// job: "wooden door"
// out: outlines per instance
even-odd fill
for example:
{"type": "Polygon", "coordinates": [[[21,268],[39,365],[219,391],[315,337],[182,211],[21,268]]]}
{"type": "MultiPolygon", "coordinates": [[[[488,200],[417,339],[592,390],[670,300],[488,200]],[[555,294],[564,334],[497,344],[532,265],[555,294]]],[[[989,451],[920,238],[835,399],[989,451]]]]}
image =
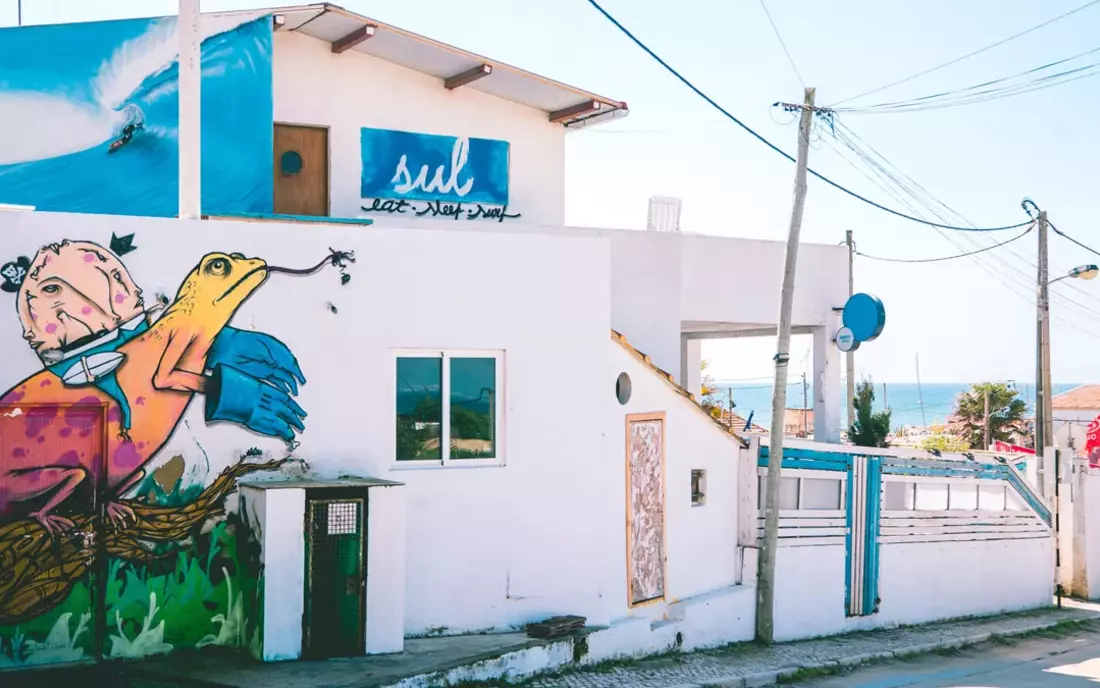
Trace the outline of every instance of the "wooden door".
{"type": "Polygon", "coordinates": [[[329,183],[328,130],[323,128],[280,124],[274,125],[274,212],[278,214],[294,215],[327,216],[329,212],[329,183]]]}
{"type": "Polygon", "coordinates": [[[628,602],[632,606],[664,598],[666,588],[664,459],[665,455],[665,418],[663,413],[627,415],[627,544],[628,566],[628,602]]]}

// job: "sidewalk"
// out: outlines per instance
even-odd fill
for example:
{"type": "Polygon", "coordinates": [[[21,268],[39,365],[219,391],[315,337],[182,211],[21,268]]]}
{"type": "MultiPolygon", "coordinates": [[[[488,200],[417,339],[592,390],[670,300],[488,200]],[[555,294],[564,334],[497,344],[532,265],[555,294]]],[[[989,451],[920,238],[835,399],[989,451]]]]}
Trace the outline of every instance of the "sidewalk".
{"type": "Polygon", "coordinates": [[[929,652],[940,649],[977,644],[996,636],[1015,636],[1076,622],[1100,619],[1100,605],[1066,600],[1064,609],[1048,609],[1001,616],[866,632],[763,647],[753,644],[740,644],[721,649],[685,654],[670,654],[645,660],[619,662],[530,680],[521,684],[526,688],[614,688],[624,686],[643,688],[690,688],[701,687],[746,688],[771,685],[802,670],[826,669],[853,665],[868,661],[929,652]]]}
{"type": "MultiPolygon", "coordinates": [[[[507,683],[503,681],[462,683],[466,687],[518,685],[528,688],[696,688],[700,687],[747,688],[772,685],[803,670],[828,670],[878,659],[887,659],[976,644],[995,636],[1008,637],[1088,621],[1100,622],[1100,605],[1067,600],[1063,610],[1053,608],[1007,615],[866,632],[767,646],[745,643],[691,653],[674,652],[647,659],[623,659],[507,683]]],[[[551,652],[555,641],[537,641],[517,633],[513,634],[416,639],[407,641],[405,653],[338,660],[258,664],[241,653],[181,653],[159,660],[0,674],[0,687],[11,688],[69,688],[82,685],[109,688],[383,688],[399,685],[420,688],[441,687],[440,678],[454,671],[459,675],[499,676],[525,662],[497,662],[508,655],[551,652]]]]}

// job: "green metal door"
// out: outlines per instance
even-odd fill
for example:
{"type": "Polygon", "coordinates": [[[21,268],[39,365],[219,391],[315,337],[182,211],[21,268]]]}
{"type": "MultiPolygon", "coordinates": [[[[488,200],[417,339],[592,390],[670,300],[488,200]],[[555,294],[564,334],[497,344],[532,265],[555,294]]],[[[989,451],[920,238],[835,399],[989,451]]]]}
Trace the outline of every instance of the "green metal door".
{"type": "Polygon", "coordinates": [[[305,651],[308,656],[316,658],[360,655],[364,653],[364,594],[365,590],[364,561],[364,500],[360,498],[341,499],[309,499],[307,513],[307,574],[305,604],[305,651]]]}

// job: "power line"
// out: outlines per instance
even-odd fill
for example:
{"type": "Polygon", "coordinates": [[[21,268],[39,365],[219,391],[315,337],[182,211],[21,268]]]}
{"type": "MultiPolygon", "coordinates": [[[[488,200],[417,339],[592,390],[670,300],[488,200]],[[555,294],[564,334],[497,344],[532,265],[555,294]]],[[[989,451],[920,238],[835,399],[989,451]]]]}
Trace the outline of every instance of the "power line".
{"type": "Polygon", "coordinates": [[[785,43],[766,5],[766,0],[759,0],[762,8],[784,52],[791,67],[802,86],[806,89],[806,83],[799,71],[796,64],[785,43]]]}
{"type": "Polygon", "coordinates": [[[860,98],[896,86],[955,64],[1021,37],[1097,4],[1100,0],[1091,0],[1085,4],[1056,17],[1045,21],[1028,29],[976,50],[938,65],[887,84],[835,102],[833,106],[860,98]]]}
{"type": "MultiPolygon", "coordinates": [[[[635,44],[697,95],[722,114],[758,140],[789,161],[794,162],[794,158],[726,110],[666,62],[609,13],[595,0],[587,1],[635,44]]],[[[854,198],[895,216],[929,226],[956,231],[975,232],[999,231],[1020,228],[1030,224],[1030,220],[1012,225],[985,228],[965,227],[937,223],[910,215],[888,207],[861,195],[835,182],[812,169],[807,169],[809,173],[822,181],[854,198]]]]}
{"type": "Polygon", "coordinates": [[[1019,95],[1067,83],[1098,74],[1088,71],[1100,66],[1100,61],[1019,83],[991,88],[986,87],[1001,84],[1063,64],[1100,51],[1100,46],[1090,50],[1007,76],[989,80],[963,88],[944,91],[916,98],[843,108],[832,108],[837,112],[909,112],[960,106],[1019,95]]]}
{"type": "Polygon", "coordinates": [[[1056,228],[1053,224],[1048,221],[1048,224],[1055,233],[1082,248],[1100,257],[1100,252],[1086,245],[1074,238],[1056,228]]]}
{"type": "Polygon", "coordinates": [[[891,114],[921,112],[969,105],[1018,96],[1067,84],[1076,81],[1100,75],[1100,62],[1047,76],[1025,83],[976,93],[953,100],[935,101],[924,103],[901,104],[894,106],[862,109],[858,108],[842,108],[838,111],[859,114],[891,114]]]}
{"type": "MultiPolygon", "coordinates": [[[[969,222],[965,217],[938,199],[887,159],[872,146],[864,141],[852,130],[839,120],[834,120],[832,130],[836,138],[867,164],[871,171],[888,185],[895,185],[934,216],[946,221],[945,216],[930,204],[934,203],[961,220],[969,222]],[[856,140],[881,159],[881,163],[856,144],[856,140]],[[886,166],[893,167],[897,174],[888,170],[886,166]]],[[[1004,269],[998,269],[986,264],[981,257],[973,257],[975,264],[992,278],[1027,303],[1035,305],[1031,277],[1003,259],[993,254],[995,259],[1004,265],[1004,269]],[[1024,280],[1024,286],[1009,279],[1011,272],[1024,280]]],[[[859,171],[862,175],[916,214],[923,214],[903,197],[892,192],[860,169],[837,150],[839,156],[859,171]]],[[[1059,294],[1054,294],[1063,305],[1070,305],[1088,317],[1094,317],[1097,310],[1059,294]]],[[[1055,319],[1088,336],[1100,339],[1100,335],[1083,328],[1073,321],[1052,313],[1055,319]]],[[[946,241],[961,251],[964,247],[948,233],[936,228],[946,241]]],[[[1007,251],[1033,269],[1033,265],[1009,247],[1007,251]]],[[[964,234],[960,237],[975,246],[981,247],[974,237],[964,234]]],[[[1090,298],[1096,298],[1079,289],[1080,293],[1090,298]]]]}
{"type": "Polygon", "coordinates": [[[1030,225],[1024,232],[1007,240],[985,247],[964,253],[948,256],[934,258],[920,259],[911,259],[895,258],[874,256],[858,251],[853,251],[858,255],[865,258],[881,261],[900,263],[931,263],[957,259],[975,255],[1001,247],[1020,239],[1027,235],[1031,230],[1034,225],[1030,225]]]}

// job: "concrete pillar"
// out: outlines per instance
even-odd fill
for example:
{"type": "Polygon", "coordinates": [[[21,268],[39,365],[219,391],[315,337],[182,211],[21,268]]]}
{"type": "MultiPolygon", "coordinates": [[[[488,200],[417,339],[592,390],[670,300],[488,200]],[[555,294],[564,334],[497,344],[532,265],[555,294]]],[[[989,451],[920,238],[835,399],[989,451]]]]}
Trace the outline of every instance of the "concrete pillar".
{"type": "Polygon", "coordinates": [[[179,44],[179,71],[178,80],[179,116],[178,140],[179,148],[179,217],[187,219],[197,219],[201,217],[201,59],[200,0],[179,0],[178,32],[179,44]]]}
{"type": "Polygon", "coordinates": [[[813,329],[814,439],[819,442],[840,443],[841,404],[842,400],[841,385],[841,355],[834,341],[836,332],[840,326],[839,314],[830,313],[828,325],[813,329]]]}
{"type": "Polygon", "coordinates": [[[702,379],[701,367],[702,361],[701,347],[702,341],[697,339],[689,339],[681,337],[681,353],[680,384],[687,390],[695,395],[697,399],[701,399],[702,379]]]}
{"type": "Polygon", "coordinates": [[[1073,490],[1072,534],[1070,567],[1072,571],[1070,586],[1070,591],[1073,595],[1085,598],[1090,598],[1089,573],[1090,575],[1089,559],[1090,549],[1094,552],[1096,548],[1089,548],[1087,538],[1090,533],[1088,518],[1090,505],[1089,492],[1094,490],[1094,482],[1097,478],[1086,473],[1087,462],[1077,462],[1073,490]]]}

